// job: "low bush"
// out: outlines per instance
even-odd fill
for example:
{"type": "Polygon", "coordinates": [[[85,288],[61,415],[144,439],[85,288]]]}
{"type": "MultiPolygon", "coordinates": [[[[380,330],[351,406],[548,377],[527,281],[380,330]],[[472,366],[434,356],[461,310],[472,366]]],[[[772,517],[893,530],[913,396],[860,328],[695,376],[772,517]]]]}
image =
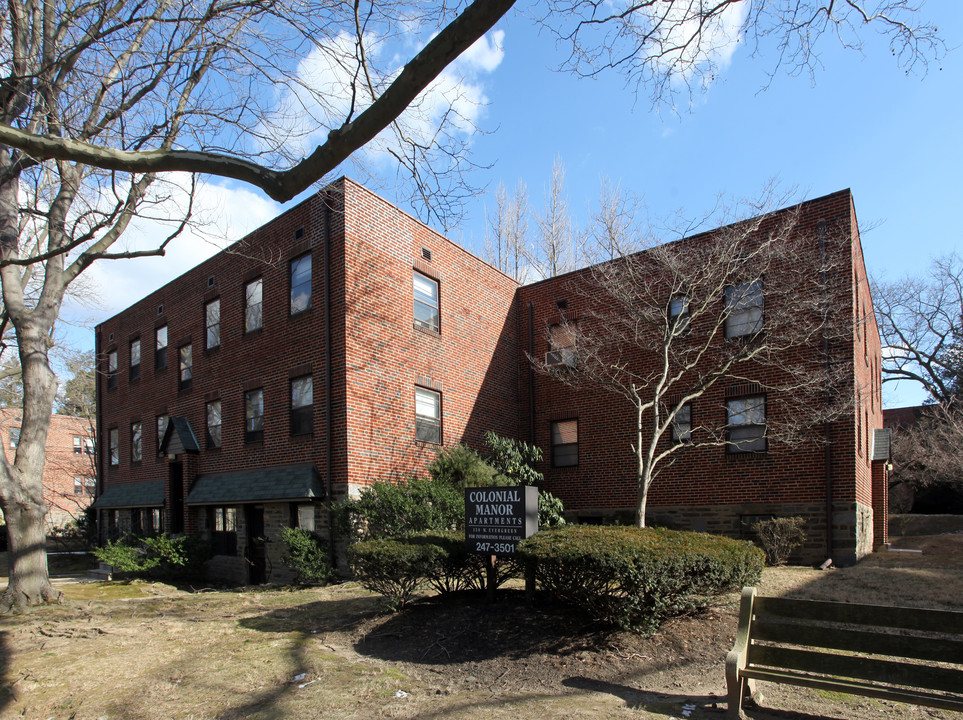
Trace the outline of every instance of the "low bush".
{"type": "Polygon", "coordinates": [[[715,596],[758,582],[763,566],[764,553],[750,543],[701,533],[672,531],[664,529],[609,526],[569,525],[540,532],[519,545],[517,559],[534,565],[539,585],[558,597],[583,609],[596,619],[629,630],[652,633],[666,618],[690,613],[706,607],[715,596]]]}
{"type": "Polygon", "coordinates": [[[337,529],[342,536],[364,540],[403,536],[412,533],[430,531],[445,531],[461,527],[464,522],[464,498],[461,490],[445,482],[408,478],[394,482],[390,480],[380,480],[363,489],[358,497],[346,499],[336,507],[336,517],[337,529]]]}
{"type": "Polygon", "coordinates": [[[784,565],[793,551],[802,545],[806,539],[806,534],[803,529],[805,525],[805,519],[801,517],[779,517],[760,521],[753,524],[752,528],[757,534],[759,543],[765,553],[767,564],[771,566],[784,565]]]}
{"type": "Polygon", "coordinates": [[[400,609],[406,606],[420,586],[431,576],[440,572],[445,560],[445,552],[440,546],[429,542],[414,543],[393,539],[373,539],[352,544],[345,549],[352,573],[362,586],[382,595],[390,609],[400,609]]]}
{"type": "MultiPolygon", "coordinates": [[[[442,594],[464,590],[483,590],[486,586],[485,556],[467,552],[463,534],[458,530],[436,533],[421,533],[399,538],[362,541],[349,546],[346,551],[352,572],[357,580],[366,588],[384,596],[389,607],[396,610],[404,607],[420,587],[427,586],[442,594]]],[[[495,583],[496,587],[519,574],[519,565],[511,560],[500,560],[496,565],[495,583]]]]}
{"type": "Polygon", "coordinates": [[[295,583],[301,585],[324,584],[330,581],[334,574],[329,561],[328,546],[324,539],[314,533],[299,528],[287,527],[281,527],[281,540],[285,547],[285,552],[281,558],[281,563],[295,572],[295,583]]]}
{"type": "Polygon", "coordinates": [[[210,547],[199,536],[193,535],[172,536],[165,533],[160,535],[145,537],[128,536],[99,548],[94,548],[92,552],[101,562],[109,563],[117,571],[168,580],[175,580],[199,576],[203,574],[204,564],[211,556],[210,547]]]}

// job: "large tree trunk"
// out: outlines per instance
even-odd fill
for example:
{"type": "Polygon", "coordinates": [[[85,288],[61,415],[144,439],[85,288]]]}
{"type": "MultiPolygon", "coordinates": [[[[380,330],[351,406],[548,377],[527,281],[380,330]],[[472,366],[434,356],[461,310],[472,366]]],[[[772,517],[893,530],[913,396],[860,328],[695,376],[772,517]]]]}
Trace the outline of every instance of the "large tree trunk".
{"type": "Polygon", "coordinates": [[[46,507],[43,497],[43,474],[47,434],[57,383],[49,364],[47,334],[42,323],[28,322],[18,328],[24,395],[20,442],[13,462],[3,462],[2,488],[3,508],[8,530],[9,542],[8,554],[10,578],[8,587],[0,601],[0,612],[19,607],[60,600],[60,593],[50,584],[45,544],[44,518],[46,507]]]}
{"type": "Polygon", "coordinates": [[[54,588],[49,579],[45,546],[45,535],[43,523],[44,506],[31,503],[5,507],[4,511],[9,539],[8,556],[10,568],[9,585],[0,600],[0,612],[6,612],[17,608],[61,600],[61,593],[54,588]]]}

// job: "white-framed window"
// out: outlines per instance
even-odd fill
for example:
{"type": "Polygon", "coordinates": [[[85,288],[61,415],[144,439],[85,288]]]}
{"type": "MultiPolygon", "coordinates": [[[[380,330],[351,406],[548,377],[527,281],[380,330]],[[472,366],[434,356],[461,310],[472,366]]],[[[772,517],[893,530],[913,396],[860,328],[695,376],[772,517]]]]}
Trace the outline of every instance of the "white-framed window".
{"type": "Polygon", "coordinates": [[[313,431],[313,380],[311,375],[291,379],[291,413],[290,426],[292,435],[310,435],[313,431]]]}
{"type": "Polygon", "coordinates": [[[437,332],[440,331],[439,293],[439,286],[437,281],[413,270],[414,318],[414,325],[437,332]]]}
{"type": "Polygon", "coordinates": [[[84,494],[85,490],[85,480],[83,477],[75,476],[74,479],[74,495],[80,495],[84,494]]]}
{"type": "Polygon", "coordinates": [[[155,350],[154,363],[155,369],[163,369],[167,367],[168,326],[164,325],[155,329],[155,350]]]}
{"type": "Polygon", "coordinates": [[[207,446],[210,450],[222,447],[222,421],[221,400],[214,400],[206,404],[206,418],[207,446]]]}
{"type": "Polygon", "coordinates": [[[679,294],[670,298],[668,306],[668,311],[669,327],[673,334],[682,334],[688,332],[690,325],[690,302],[687,296],[679,294]]]}
{"type": "Polygon", "coordinates": [[[766,429],[766,399],[764,395],[757,395],[730,399],[726,401],[727,418],[727,443],[726,448],[728,453],[763,452],[767,450],[766,429]]]}
{"type": "Polygon", "coordinates": [[[256,389],[244,393],[245,409],[245,443],[251,443],[262,442],[264,435],[264,414],[263,389],[256,389]]]}
{"type": "Polygon", "coordinates": [[[133,381],[140,378],[141,355],[141,343],[140,339],[136,339],[130,342],[130,359],[129,380],[133,381]]]}
{"type": "Polygon", "coordinates": [[[21,428],[11,428],[9,432],[10,446],[13,450],[17,448],[19,444],[21,435],[21,428]]]}
{"type": "Polygon", "coordinates": [[[94,438],[90,437],[84,437],[83,440],[84,449],[84,453],[89,456],[93,456],[95,451],[95,445],[94,438]]]}
{"type": "Polygon", "coordinates": [[[143,456],[142,429],[142,425],[139,421],[131,424],[131,462],[140,462],[143,456]]]}
{"type": "Polygon", "coordinates": [[[108,389],[115,389],[117,386],[118,358],[117,350],[108,351],[107,384],[108,389]]]}
{"type": "Polygon", "coordinates": [[[441,394],[421,387],[415,387],[415,420],[416,440],[437,444],[442,444],[441,401],[441,394]]]}
{"type": "Polygon", "coordinates": [[[578,426],[578,419],[566,419],[568,420],[552,421],[551,426],[551,461],[552,467],[570,467],[579,465],[578,426]]]}
{"type": "Polygon", "coordinates": [[[303,312],[311,307],[312,293],[312,257],[309,253],[294,259],[290,263],[290,314],[294,315],[303,312]]]}
{"type": "Polygon", "coordinates": [[[748,283],[726,287],[725,292],[726,315],[725,326],[725,337],[737,337],[755,334],[763,329],[763,317],[764,305],[763,282],[760,278],[748,283]]]}
{"type": "Polygon", "coordinates": [[[167,430],[170,419],[169,415],[165,414],[156,416],[156,427],[157,431],[156,442],[156,450],[159,455],[160,452],[160,448],[167,430]]]}
{"type": "Polygon", "coordinates": [[[263,278],[258,278],[245,284],[245,332],[249,333],[263,328],[263,278]]]}
{"type": "Polygon", "coordinates": [[[315,532],[316,525],[315,522],[315,509],[313,505],[299,505],[297,508],[297,520],[299,528],[308,532],[315,532]]]}
{"type": "Polygon", "coordinates": [[[73,436],[73,454],[83,454],[83,438],[80,436],[73,436]]]}
{"type": "Polygon", "coordinates": [[[692,409],[690,403],[685,403],[678,411],[671,424],[671,430],[672,440],[677,443],[690,442],[692,438],[692,409]]]}
{"type": "Polygon", "coordinates": [[[218,347],[221,341],[220,328],[220,298],[215,298],[205,304],[205,348],[210,349],[218,347]]]}
{"type": "Polygon", "coordinates": [[[119,428],[113,428],[109,430],[108,437],[109,461],[111,466],[119,466],[119,428]]]}
{"type": "Polygon", "coordinates": [[[178,351],[179,371],[179,389],[184,390],[189,389],[192,385],[193,371],[192,348],[191,343],[180,347],[178,351]]]}

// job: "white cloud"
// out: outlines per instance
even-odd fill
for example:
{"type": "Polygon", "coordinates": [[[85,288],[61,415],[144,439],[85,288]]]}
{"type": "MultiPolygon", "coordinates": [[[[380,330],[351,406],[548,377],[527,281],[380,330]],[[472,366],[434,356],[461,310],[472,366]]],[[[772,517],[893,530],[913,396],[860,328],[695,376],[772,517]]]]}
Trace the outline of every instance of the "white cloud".
{"type": "MultiPolygon", "coordinates": [[[[167,246],[166,255],[159,257],[147,257],[124,260],[99,260],[83,274],[84,282],[98,295],[95,309],[81,307],[75,300],[65,302],[65,315],[68,319],[98,322],[118,312],[152,292],[276,216],[281,206],[247,189],[207,182],[199,184],[195,201],[194,222],[167,246]]],[[[111,251],[146,250],[158,247],[171,232],[173,225],[159,220],[137,219],[111,251]]],[[[167,190],[173,190],[170,202],[176,207],[184,207],[187,195],[183,187],[168,185],[167,190]]]]}
{"type": "Polygon", "coordinates": [[[728,68],[736,51],[742,42],[742,31],[748,11],[748,3],[729,4],[705,21],[704,14],[717,8],[717,3],[707,0],[690,0],[668,4],[658,4],[648,9],[648,27],[655,30],[657,45],[667,52],[655,61],[664,70],[672,73],[674,82],[688,83],[695,78],[699,78],[704,89],[708,87],[717,75],[728,68]]]}
{"type": "MultiPolygon", "coordinates": [[[[349,113],[356,117],[373,103],[375,94],[383,91],[400,73],[409,54],[397,54],[372,34],[366,35],[364,39],[369,68],[379,68],[380,75],[370,77],[373,93],[356,59],[356,42],[353,36],[342,33],[314,49],[299,63],[295,80],[287,85],[278,98],[275,113],[264,121],[262,132],[276,138],[283,138],[287,151],[300,155],[313,146],[323,142],[331,128],[340,126],[349,113]]],[[[483,77],[497,69],[504,57],[504,31],[496,30],[482,37],[436,78],[398,119],[403,135],[422,144],[430,144],[443,126],[451,134],[469,138],[480,120],[488,100],[484,90],[483,77]]],[[[357,154],[362,161],[388,161],[390,151],[398,147],[398,139],[389,127],[357,154]]]]}

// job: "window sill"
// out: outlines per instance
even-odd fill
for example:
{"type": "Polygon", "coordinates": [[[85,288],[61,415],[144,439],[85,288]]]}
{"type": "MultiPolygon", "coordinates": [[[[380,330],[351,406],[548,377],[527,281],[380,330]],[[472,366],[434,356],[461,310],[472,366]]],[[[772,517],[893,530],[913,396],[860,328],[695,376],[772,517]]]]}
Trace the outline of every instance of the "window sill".
{"type": "Polygon", "coordinates": [[[428,336],[435,337],[440,337],[441,334],[440,329],[435,329],[416,324],[413,324],[413,330],[417,332],[428,336]]]}
{"type": "Polygon", "coordinates": [[[305,309],[294,313],[289,313],[288,318],[291,321],[295,321],[301,318],[307,317],[312,315],[313,311],[313,307],[309,307],[305,309]]]}
{"type": "Polygon", "coordinates": [[[204,348],[204,354],[209,355],[215,354],[220,350],[221,346],[220,344],[218,345],[204,348]]]}
{"type": "Polygon", "coordinates": [[[263,332],[263,326],[255,329],[250,330],[246,330],[242,333],[244,338],[250,338],[260,336],[263,332]]]}

